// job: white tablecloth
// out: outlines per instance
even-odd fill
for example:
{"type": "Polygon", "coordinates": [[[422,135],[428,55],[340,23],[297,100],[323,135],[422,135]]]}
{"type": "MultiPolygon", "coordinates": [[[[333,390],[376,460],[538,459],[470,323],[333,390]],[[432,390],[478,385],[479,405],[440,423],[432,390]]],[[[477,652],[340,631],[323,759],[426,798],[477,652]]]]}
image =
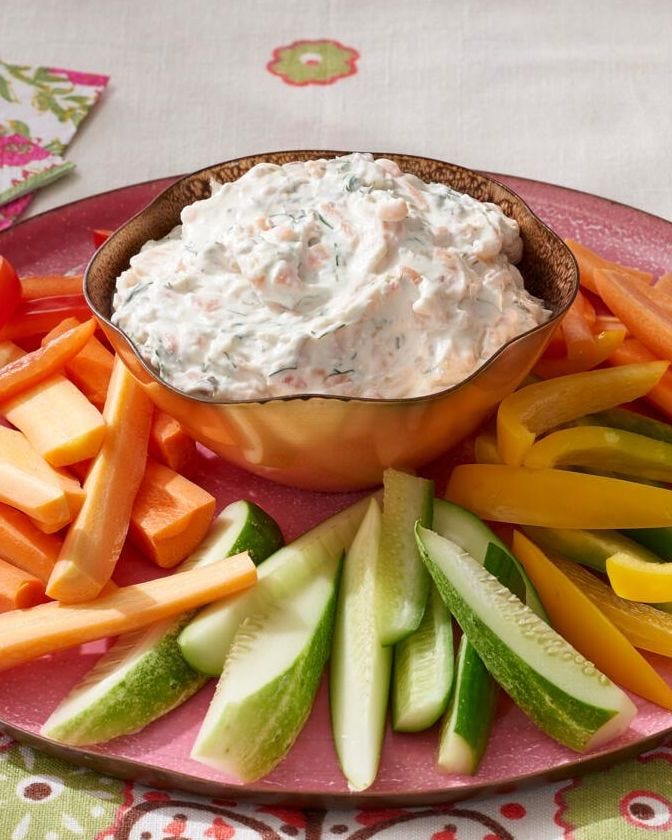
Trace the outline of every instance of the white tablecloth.
{"type": "Polygon", "coordinates": [[[31,215],[92,193],[156,177],[189,171],[238,155],[278,148],[322,148],[403,151],[438,157],[473,167],[549,181],[606,196],[672,219],[672,3],[667,0],[536,0],[431,0],[401,3],[396,0],[293,0],[289,3],[267,0],[9,0],[2,5],[0,52],[5,61],[63,67],[109,74],[112,80],[103,99],[66,154],[77,166],[76,172],[41,192],[30,208],[31,215]],[[266,69],[275,49],[302,39],[333,39],[357,52],[356,73],[327,85],[292,86],[266,69]]]}

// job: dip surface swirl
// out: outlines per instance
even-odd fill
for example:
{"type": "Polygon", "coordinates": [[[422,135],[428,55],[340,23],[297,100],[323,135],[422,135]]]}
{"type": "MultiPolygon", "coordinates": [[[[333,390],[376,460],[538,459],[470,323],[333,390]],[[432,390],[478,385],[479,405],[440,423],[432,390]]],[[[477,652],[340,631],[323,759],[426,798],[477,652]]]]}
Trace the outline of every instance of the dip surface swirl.
{"type": "Polygon", "coordinates": [[[180,224],[165,239],[147,242],[117,280],[112,319],[164,381],[187,394],[224,400],[246,400],[307,393],[388,399],[414,397],[436,392],[464,380],[510,339],[546,321],[550,314],[541,301],[528,294],[516,265],[523,252],[517,224],[492,203],[483,203],[439,183],[426,183],[389,161],[358,153],[329,160],[257,165],[234,183],[212,184],[212,196],[183,209],[180,224]]]}

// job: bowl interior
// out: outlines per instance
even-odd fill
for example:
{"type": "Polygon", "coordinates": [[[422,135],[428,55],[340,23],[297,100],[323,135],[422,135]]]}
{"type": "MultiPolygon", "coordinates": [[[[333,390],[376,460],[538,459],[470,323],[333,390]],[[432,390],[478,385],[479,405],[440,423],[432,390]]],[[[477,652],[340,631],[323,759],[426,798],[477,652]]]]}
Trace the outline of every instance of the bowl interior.
{"type": "MultiPolygon", "coordinates": [[[[162,238],[180,222],[180,213],[185,206],[210,196],[210,180],[228,182],[236,180],[252,167],[261,162],[284,163],[334,157],[348,153],[322,150],[302,150],[275,152],[249,156],[217,164],[178,180],[111,236],[92,258],[85,273],[85,294],[96,314],[109,324],[109,328],[123,336],[121,332],[109,322],[117,276],[128,267],[131,257],[138,252],[147,240],[162,238]]],[[[424,180],[444,183],[479,200],[497,203],[506,214],[518,221],[524,246],[523,258],[519,267],[529,292],[544,300],[553,314],[553,320],[563,314],[575,296],[578,285],[578,275],[575,261],[567,247],[530,209],[513,191],[484,174],[442,161],[410,155],[391,153],[374,153],[374,157],[386,157],[396,162],[403,171],[412,173],[424,180]]],[[[135,353],[145,369],[158,379],[139,356],[135,353]]]]}

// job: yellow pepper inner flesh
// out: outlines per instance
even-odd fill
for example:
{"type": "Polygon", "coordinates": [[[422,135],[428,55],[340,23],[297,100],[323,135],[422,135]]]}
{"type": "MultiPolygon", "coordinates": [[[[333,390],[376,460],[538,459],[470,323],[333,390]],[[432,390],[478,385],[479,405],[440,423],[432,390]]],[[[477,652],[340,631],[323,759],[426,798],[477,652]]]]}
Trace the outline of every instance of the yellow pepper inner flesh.
{"type": "Polygon", "coordinates": [[[514,531],[513,552],[523,565],[537,590],[553,626],[566,640],[610,679],[640,696],[668,709],[672,709],[672,690],[650,664],[634,647],[626,637],[576,584],[571,581],[538,547],[519,532],[514,531]]]}
{"type": "Polygon", "coordinates": [[[608,558],[606,564],[607,575],[615,593],[624,599],[652,603],[664,603],[672,600],[672,562],[660,563],[650,563],[619,552],[608,558]]]}
{"type": "Polygon", "coordinates": [[[672,616],[647,604],[627,600],[616,595],[610,586],[582,567],[564,558],[553,556],[553,563],[616,625],[635,647],[665,656],[672,657],[672,616]]]}
{"type": "Polygon", "coordinates": [[[538,435],[577,418],[628,402],[644,395],[659,381],[670,362],[656,361],[595,370],[559,377],[527,386],[510,395],[501,402],[497,416],[497,436],[499,452],[505,463],[519,466],[538,435]]]}
{"type": "Polygon", "coordinates": [[[524,466],[536,469],[559,467],[580,467],[591,468],[654,481],[672,481],[672,444],[646,437],[635,433],[607,427],[595,426],[582,426],[552,432],[535,443],[527,452],[523,461],[524,466]]]}

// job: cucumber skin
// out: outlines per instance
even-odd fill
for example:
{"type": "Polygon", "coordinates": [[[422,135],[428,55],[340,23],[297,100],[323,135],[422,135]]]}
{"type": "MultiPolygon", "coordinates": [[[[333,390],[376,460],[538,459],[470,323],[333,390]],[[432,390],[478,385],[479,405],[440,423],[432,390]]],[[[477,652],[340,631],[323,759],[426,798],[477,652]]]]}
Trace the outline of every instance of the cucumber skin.
{"type": "MultiPolygon", "coordinates": [[[[83,745],[101,743],[123,735],[133,734],[186,701],[205,685],[209,677],[191,667],[182,655],[178,642],[181,632],[197,614],[197,609],[165,622],[166,632],[133,666],[120,682],[105,694],[105,707],[99,702],[61,723],[43,729],[41,733],[54,740],[73,745],[83,745]],[[142,702],[132,702],[139,698],[142,702]]],[[[249,549],[256,563],[268,556],[282,541],[282,534],[277,524],[263,509],[251,502],[245,502],[253,511],[251,526],[244,529],[245,536],[239,536],[228,550],[228,557],[249,549]],[[268,539],[264,539],[264,527],[268,529],[268,539]]],[[[181,564],[180,569],[193,568],[198,550],[181,564]]],[[[114,645],[101,659],[101,663],[114,652],[114,645]]],[[[137,632],[137,639],[152,629],[137,632]]],[[[238,503],[233,503],[220,513],[225,512],[238,503]]],[[[127,636],[121,636],[118,642],[123,643],[127,636]]]]}
{"type": "MultiPolygon", "coordinates": [[[[225,754],[228,765],[235,765],[235,774],[244,782],[252,782],[270,772],[291,748],[310,714],[324,668],[330,654],[340,573],[342,564],[339,560],[331,595],[305,651],[288,670],[281,674],[241,704],[229,704],[227,716],[220,719],[202,742],[216,744],[220,751],[222,742],[226,743],[225,754]],[[263,742],[263,756],[247,748],[251,743],[240,737],[240,732],[254,732],[257,736],[257,744],[263,742]],[[267,712],[273,716],[273,727],[262,737],[258,735],[267,712]],[[307,688],[310,696],[309,702],[305,702],[307,688]]],[[[194,749],[192,757],[199,762],[204,760],[194,749]]],[[[232,652],[236,643],[234,638],[232,652]]]]}
{"type": "Polygon", "coordinates": [[[246,501],[247,505],[254,510],[254,516],[245,531],[245,536],[240,536],[234,543],[229,552],[230,557],[246,550],[256,567],[284,545],[284,539],[280,528],[275,520],[254,502],[246,501]]]}
{"type": "Polygon", "coordinates": [[[377,627],[381,644],[387,646],[396,644],[417,630],[424,614],[430,587],[429,575],[418,555],[413,533],[414,523],[419,520],[426,528],[432,524],[434,482],[388,468],[384,474],[384,488],[381,539],[376,566],[376,583],[375,610],[377,627]],[[404,493],[405,488],[413,485],[414,494],[422,495],[420,509],[415,508],[409,509],[404,493]],[[399,545],[403,546],[406,540],[406,551],[411,554],[401,566],[397,561],[399,545]]]}
{"type": "Polygon", "coordinates": [[[444,712],[449,702],[454,680],[454,660],[452,622],[451,617],[436,587],[432,585],[430,591],[426,610],[420,625],[414,633],[396,645],[394,651],[392,690],[392,727],[395,731],[406,732],[414,732],[421,731],[432,726],[444,712]],[[414,701],[410,697],[414,692],[413,681],[418,679],[418,667],[413,668],[414,658],[426,654],[435,659],[443,653],[445,660],[433,669],[442,671],[437,675],[443,686],[443,698],[422,709],[408,710],[414,701]],[[437,623],[436,611],[443,612],[437,623]],[[443,634],[443,639],[436,640],[437,633],[443,634]],[[411,720],[407,719],[410,711],[411,720]]]}
{"type": "Polygon", "coordinates": [[[440,733],[437,767],[441,771],[455,773],[472,774],[476,773],[488,743],[494,720],[498,696],[498,687],[475,649],[464,634],[460,641],[457,657],[457,668],[454,694],[440,733]],[[442,751],[448,749],[450,738],[454,734],[462,738],[469,749],[470,761],[468,766],[458,767],[448,765],[441,760],[442,751]]]}
{"type": "Polygon", "coordinates": [[[422,536],[416,531],[421,554],[445,602],[488,669],[497,682],[504,688],[514,701],[540,729],[561,743],[579,752],[583,750],[596,732],[616,714],[574,699],[538,673],[516,654],[508,648],[506,658],[501,657],[502,642],[462,599],[438,564],[433,560],[422,540],[422,536]]]}
{"type": "Polygon", "coordinates": [[[134,667],[119,684],[112,688],[106,696],[107,702],[104,712],[100,710],[100,705],[85,709],[77,715],[43,733],[54,740],[73,745],[81,745],[104,742],[118,736],[135,733],[152,721],[176,707],[193,695],[204,685],[208,678],[190,668],[180,653],[176,640],[182,628],[194,614],[189,612],[176,622],[156,646],[146,653],[138,664],[142,663],[143,668],[134,667]],[[128,701],[134,697],[142,697],[142,703],[136,704],[128,701]]]}
{"type": "Polygon", "coordinates": [[[504,584],[518,595],[524,591],[526,604],[543,620],[548,624],[548,617],[535,588],[521,564],[505,545],[476,514],[448,500],[435,499],[433,525],[434,530],[459,545],[479,562],[484,562],[489,545],[495,545],[508,556],[513,569],[507,572],[509,582],[504,584]],[[474,544],[463,544],[455,531],[455,522],[460,519],[470,533],[467,542],[477,541],[483,544],[480,551],[476,552],[474,544]]]}
{"type": "MultiPolygon", "coordinates": [[[[177,640],[182,655],[194,670],[212,677],[219,677],[222,672],[227,652],[237,629],[243,619],[259,609],[260,593],[264,593],[266,585],[265,581],[273,576],[264,577],[264,572],[260,572],[260,576],[255,586],[222,602],[215,602],[205,607],[194,616],[195,620],[190,628],[187,624],[177,640]],[[205,648],[202,639],[211,635],[215,636],[214,645],[209,641],[205,648]],[[212,631],[206,622],[215,624],[216,630],[212,631]]],[[[351,516],[358,524],[351,527],[352,533],[347,539],[351,541],[363,516],[367,500],[363,499],[320,522],[281,550],[290,550],[298,543],[305,542],[308,537],[328,523],[338,520],[338,527],[330,526],[334,532],[341,534],[349,532],[351,516]]],[[[274,558],[275,554],[271,554],[263,560],[274,558]]],[[[282,568],[275,573],[283,574],[282,568]]]]}

